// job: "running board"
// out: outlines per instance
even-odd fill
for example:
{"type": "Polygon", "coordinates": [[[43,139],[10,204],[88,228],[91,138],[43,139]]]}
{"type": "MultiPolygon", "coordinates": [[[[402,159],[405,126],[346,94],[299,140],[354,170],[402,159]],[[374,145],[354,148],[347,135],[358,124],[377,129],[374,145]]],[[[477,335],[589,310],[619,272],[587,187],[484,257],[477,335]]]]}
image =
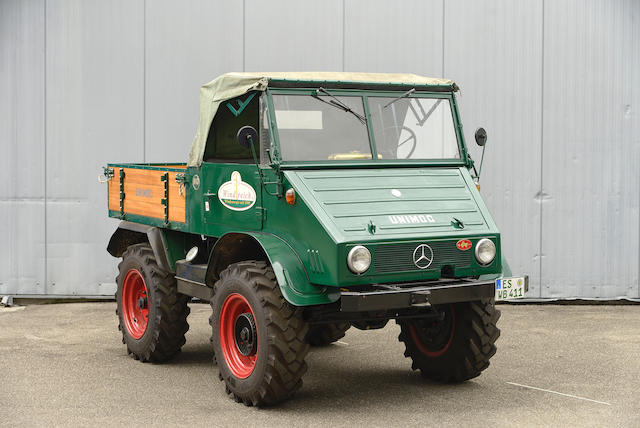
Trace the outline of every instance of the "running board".
{"type": "Polygon", "coordinates": [[[177,288],[179,293],[206,301],[210,301],[213,294],[213,289],[207,286],[205,276],[206,278],[207,264],[191,264],[184,260],[180,260],[176,262],[176,273],[175,277],[177,281],[177,288]]]}

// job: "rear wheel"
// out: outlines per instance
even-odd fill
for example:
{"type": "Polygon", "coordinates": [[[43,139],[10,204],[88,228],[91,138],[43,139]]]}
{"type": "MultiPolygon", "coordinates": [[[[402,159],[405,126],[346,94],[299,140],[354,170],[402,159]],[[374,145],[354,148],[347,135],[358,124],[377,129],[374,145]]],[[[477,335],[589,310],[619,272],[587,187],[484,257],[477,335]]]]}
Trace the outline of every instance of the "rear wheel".
{"type": "Polygon", "coordinates": [[[399,339],[406,347],[405,356],[412,359],[412,369],[421,371],[422,375],[430,379],[443,382],[461,382],[476,377],[489,366],[489,361],[496,351],[495,343],[501,333],[496,324],[500,316],[500,311],[495,308],[494,299],[486,299],[479,301],[465,302],[435,307],[440,313],[440,317],[436,319],[414,320],[410,321],[402,320],[397,321],[401,328],[399,339]]]}
{"type": "Polygon", "coordinates": [[[308,368],[304,359],[310,347],[304,340],[309,328],[303,319],[301,310],[292,306],[283,298],[271,267],[261,261],[247,261],[233,264],[223,271],[215,285],[210,322],[212,329],[212,340],[220,377],[225,383],[226,391],[238,402],[258,406],[275,404],[286,399],[302,385],[302,377],[308,368]]]}
{"type": "Polygon", "coordinates": [[[123,255],[123,259],[119,266],[119,274],[116,279],[117,287],[116,298],[119,327],[129,354],[142,361],[166,361],[179,352],[185,341],[185,334],[189,327],[186,320],[189,313],[188,297],[178,293],[175,278],[171,273],[164,271],[158,266],[151,248],[148,244],[137,244],[129,247],[123,255]]]}
{"type": "Polygon", "coordinates": [[[306,339],[309,344],[317,347],[326,346],[337,341],[345,336],[346,331],[351,327],[351,323],[346,322],[342,323],[321,324],[310,326],[306,339]]]}

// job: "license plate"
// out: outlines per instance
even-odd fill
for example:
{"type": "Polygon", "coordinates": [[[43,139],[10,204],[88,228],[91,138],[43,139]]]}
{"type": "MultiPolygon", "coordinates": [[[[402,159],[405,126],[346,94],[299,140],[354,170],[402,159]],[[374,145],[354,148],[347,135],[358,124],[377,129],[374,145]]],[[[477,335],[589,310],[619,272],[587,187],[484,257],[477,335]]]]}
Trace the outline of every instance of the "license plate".
{"type": "Polygon", "coordinates": [[[507,278],[501,278],[496,280],[495,283],[496,288],[495,299],[497,301],[507,300],[524,298],[525,294],[528,290],[528,277],[511,277],[507,278]]]}

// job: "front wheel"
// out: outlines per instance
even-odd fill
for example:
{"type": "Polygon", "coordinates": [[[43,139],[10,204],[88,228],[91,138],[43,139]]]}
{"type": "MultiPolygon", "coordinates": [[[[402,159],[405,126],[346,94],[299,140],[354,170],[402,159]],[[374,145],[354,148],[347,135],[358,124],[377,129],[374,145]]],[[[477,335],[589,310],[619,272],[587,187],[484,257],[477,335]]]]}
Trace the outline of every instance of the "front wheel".
{"type": "Polygon", "coordinates": [[[225,381],[226,391],[238,402],[256,406],[271,405],[285,400],[302,385],[302,377],[308,368],[304,360],[309,348],[305,340],[308,329],[307,323],[302,319],[302,311],[292,306],[283,298],[271,267],[261,261],[247,261],[233,264],[223,271],[215,285],[210,322],[212,329],[212,341],[221,380],[225,381]]]}
{"type": "Polygon", "coordinates": [[[434,307],[439,313],[439,317],[431,319],[398,320],[401,330],[399,339],[406,347],[405,356],[412,359],[412,369],[421,371],[423,377],[442,382],[461,382],[476,377],[489,366],[489,361],[496,351],[495,343],[501,333],[496,324],[501,314],[492,298],[479,301],[466,302],[434,307]]]}

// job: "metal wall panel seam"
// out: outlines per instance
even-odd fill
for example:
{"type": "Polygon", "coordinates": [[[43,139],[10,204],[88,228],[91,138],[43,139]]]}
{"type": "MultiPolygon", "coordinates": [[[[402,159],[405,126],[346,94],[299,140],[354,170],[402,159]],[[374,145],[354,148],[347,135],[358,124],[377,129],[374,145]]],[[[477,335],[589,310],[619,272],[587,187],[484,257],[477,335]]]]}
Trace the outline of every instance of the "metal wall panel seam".
{"type": "Polygon", "coordinates": [[[446,78],[445,73],[445,25],[446,25],[445,21],[446,5],[445,0],[442,0],[442,33],[441,37],[442,61],[442,68],[441,66],[442,71],[441,76],[442,78],[446,78]]]}
{"type": "Polygon", "coordinates": [[[246,0],[243,0],[243,7],[242,11],[243,19],[243,37],[242,48],[243,52],[242,57],[242,71],[245,72],[246,70],[246,65],[245,67],[246,59],[246,0]]]}
{"type": "Polygon", "coordinates": [[[342,69],[343,73],[345,70],[345,66],[346,46],[345,48],[346,40],[346,7],[345,2],[346,4],[346,0],[343,0],[342,5],[342,69]]]}
{"type": "MultiPolygon", "coordinates": [[[[633,94],[631,102],[636,111],[635,115],[635,120],[632,124],[632,136],[639,140],[637,144],[640,144],[640,115],[637,114],[640,109],[640,31],[639,27],[640,23],[640,4],[637,2],[631,2],[633,8],[631,12],[632,50],[632,57],[631,76],[636,76],[635,85],[632,84],[632,88],[633,94]]],[[[640,248],[638,250],[638,280],[636,297],[640,299],[640,248]]],[[[638,211],[638,223],[639,227],[637,245],[640,247],[640,208],[638,211]]],[[[637,175],[637,186],[640,202],[640,171],[637,175]]]]}
{"type": "Polygon", "coordinates": [[[539,277],[538,298],[542,298],[543,276],[542,277],[543,267],[543,226],[544,176],[544,98],[545,84],[544,80],[545,68],[545,63],[544,59],[545,51],[545,29],[544,25],[545,21],[545,0],[542,0],[541,11],[541,66],[540,70],[541,76],[541,80],[540,123],[540,187],[539,200],[540,205],[539,220],[540,224],[539,231],[540,238],[539,247],[539,277]]]}
{"type": "Polygon", "coordinates": [[[43,204],[44,212],[44,259],[43,263],[44,267],[44,294],[48,296],[48,236],[47,227],[48,223],[47,218],[47,138],[48,131],[47,122],[47,0],[43,0],[43,5],[44,21],[43,42],[44,49],[43,50],[43,79],[44,83],[43,98],[43,154],[44,158],[43,173],[44,188],[43,192],[44,198],[43,204]]]}
{"type": "Polygon", "coordinates": [[[142,129],[143,137],[143,163],[146,162],[146,129],[147,125],[146,108],[146,92],[147,87],[146,76],[146,64],[147,60],[146,43],[146,17],[147,11],[146,4],[147,4],[146,0],[143,0],[143,28],[142,32],[143,36],[143,53],[142,70],[143,84],[142,109],[143,125],[142,129]]]}

